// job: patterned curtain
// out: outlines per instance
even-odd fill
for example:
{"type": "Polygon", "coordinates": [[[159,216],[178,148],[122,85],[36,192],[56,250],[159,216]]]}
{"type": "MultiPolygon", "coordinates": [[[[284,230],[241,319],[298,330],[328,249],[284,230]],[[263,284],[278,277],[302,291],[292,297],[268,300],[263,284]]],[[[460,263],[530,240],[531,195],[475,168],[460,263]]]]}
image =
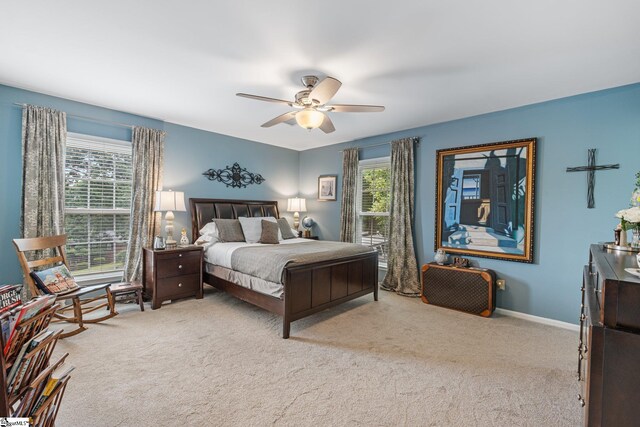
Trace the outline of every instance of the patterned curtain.
{"type": "Polygon", "coordinates": [[[125,281],[141,280],[142,248],[150,246],[156,233],[159,229],[161,219],[158,213],[154,213],[155,191],[161,189],[162,183],[164,140],[166,132],[142,127],[134,127],[133,132],[132,144],[133,154],[132,158],[133,166],[133,185],[129,232],[130,237],[127,249],[123,279],[125,281]]]}
{"type": "Polygon", "coordinates": [[[418,277],[418,268],[415,254],[413,234],[414,210],[414,146],[415,138],[406,138],[391,142],[391,200],[389,230],[389,251],[387,273],[381,286],[384,290],[389,290],[405,296],[418,296],[420,292],[420,283],[418,277]]]}
{"type": "Polygon", "coordinates": [[[64,147],[67,135],[66,120],[66,113],[37,106],[27,105],[23,107],[22,127],[23,173],[22,210],[21,226],[23,238],[45,237],[64,233],[64,147]]]}
{"type": "Polygon", "coordinates": [[[342,192],[341,221],[340,240],[343,242],[350,242],[352,243],[356,241],[356,215],[357,179],[359,162],[358,153],[358,148],[351,148],[343,150],[343,171],[342,192]]]}

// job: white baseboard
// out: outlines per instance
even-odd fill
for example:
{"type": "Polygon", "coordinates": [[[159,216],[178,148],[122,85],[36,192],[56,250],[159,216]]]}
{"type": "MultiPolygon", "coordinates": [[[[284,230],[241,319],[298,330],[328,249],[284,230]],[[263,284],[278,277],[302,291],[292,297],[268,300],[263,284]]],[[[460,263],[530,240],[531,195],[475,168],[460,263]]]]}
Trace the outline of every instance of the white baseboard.
{"type": "Polygon", "coordinates": [[[547,318],[532,315],[515,311],[500,308],[496,308],[495,312],[502,315],[507,316],[518,318],[534,322],[557,327],[564,329],[575,331],[579,331],[579,325],[547,318]]]}

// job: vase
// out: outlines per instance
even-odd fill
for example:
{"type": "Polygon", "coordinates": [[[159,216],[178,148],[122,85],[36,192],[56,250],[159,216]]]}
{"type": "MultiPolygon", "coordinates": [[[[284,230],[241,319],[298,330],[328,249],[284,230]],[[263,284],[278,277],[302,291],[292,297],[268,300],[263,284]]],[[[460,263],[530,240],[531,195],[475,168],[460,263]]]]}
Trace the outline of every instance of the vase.
{"type": "Polygon", "coordinates": [[[634,248],[640,248],[640,228],[637,227],[632,229],[632,239],[631,244],[630,246],[634,248]]]}
{"type": "Polygon", "coordinates": [[[620,237],[619,246],[628,246],[627,235],[627,231],[623,229],[621,229],[620,232],[620,237]]]}

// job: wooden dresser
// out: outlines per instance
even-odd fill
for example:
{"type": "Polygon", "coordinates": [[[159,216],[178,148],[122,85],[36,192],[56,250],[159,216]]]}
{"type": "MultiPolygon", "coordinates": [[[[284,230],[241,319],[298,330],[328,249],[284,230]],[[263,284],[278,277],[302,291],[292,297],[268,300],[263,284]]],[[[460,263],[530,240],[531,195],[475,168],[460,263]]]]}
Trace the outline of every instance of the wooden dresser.
{"type": "Polygon", "coordinates": [[[603,426],[620,427],[640,425],[640,278],[625,272],[625,268],[638,268],[635,254],[608,250],[599,243],[590,246],[589,264],[585,266],[583,274],[582,301],[580,319],[580,339],[578,349],[578,379],[582,386],[578,401],[585,408],[584,417],[586,426],[603,426]]]}
{"type": "Polygon", "coordinates": [[[194,296],[198,298],[203,298],[202,270],[203,248],[198,246],[191,246],[184,248],[161,250],[154,250],[144,247],[143,261],[144,296],[152,301],[151,309],[157,309],[165,301],[194,296]]]}

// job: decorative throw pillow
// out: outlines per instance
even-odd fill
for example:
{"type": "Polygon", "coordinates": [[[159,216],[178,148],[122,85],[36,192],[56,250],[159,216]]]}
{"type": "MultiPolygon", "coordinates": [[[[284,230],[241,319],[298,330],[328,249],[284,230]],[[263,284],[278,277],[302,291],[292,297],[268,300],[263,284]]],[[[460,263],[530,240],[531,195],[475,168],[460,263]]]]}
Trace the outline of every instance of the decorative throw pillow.
{"type": "Polygon", "coordinates": [[[80,288],[64,263],[44,270],[30,272],[30,274],[38,288],[45,294],[64,294],[72,292],[80,288]]]}
{"type": "Polygon", "coordinates": [[[245,237],[240,223],[237,219],[215,219],[211,221],[214,222],[218,231],[220,242],[241,242],[245,241],[245,237]]]}
{"type": "Polygon", "coordinates": [[[277,220],[283,239],[286,239],[284,240],[291,239],[297,237],[297,235],[293,233],[293,231],[288,222],[286,218],[280,218],[277,220]]]}
{"type": "Polygon", "coordinates": [[[262,225],[261,221],[264,220],[276,223],[276,219],[273,217],[241,217],[237,219],[239,219],[245,239],[247,243],[257,243],[260,241],[262,230],[262,225]]]}
{"type": "Polygon", "coordinates": [[[261,222],[262,229],[260,238],[259,243],[268,244],[279,244],[278,233],[279,235],[279,227],[278,223],[263,219],[261,222]]]}

